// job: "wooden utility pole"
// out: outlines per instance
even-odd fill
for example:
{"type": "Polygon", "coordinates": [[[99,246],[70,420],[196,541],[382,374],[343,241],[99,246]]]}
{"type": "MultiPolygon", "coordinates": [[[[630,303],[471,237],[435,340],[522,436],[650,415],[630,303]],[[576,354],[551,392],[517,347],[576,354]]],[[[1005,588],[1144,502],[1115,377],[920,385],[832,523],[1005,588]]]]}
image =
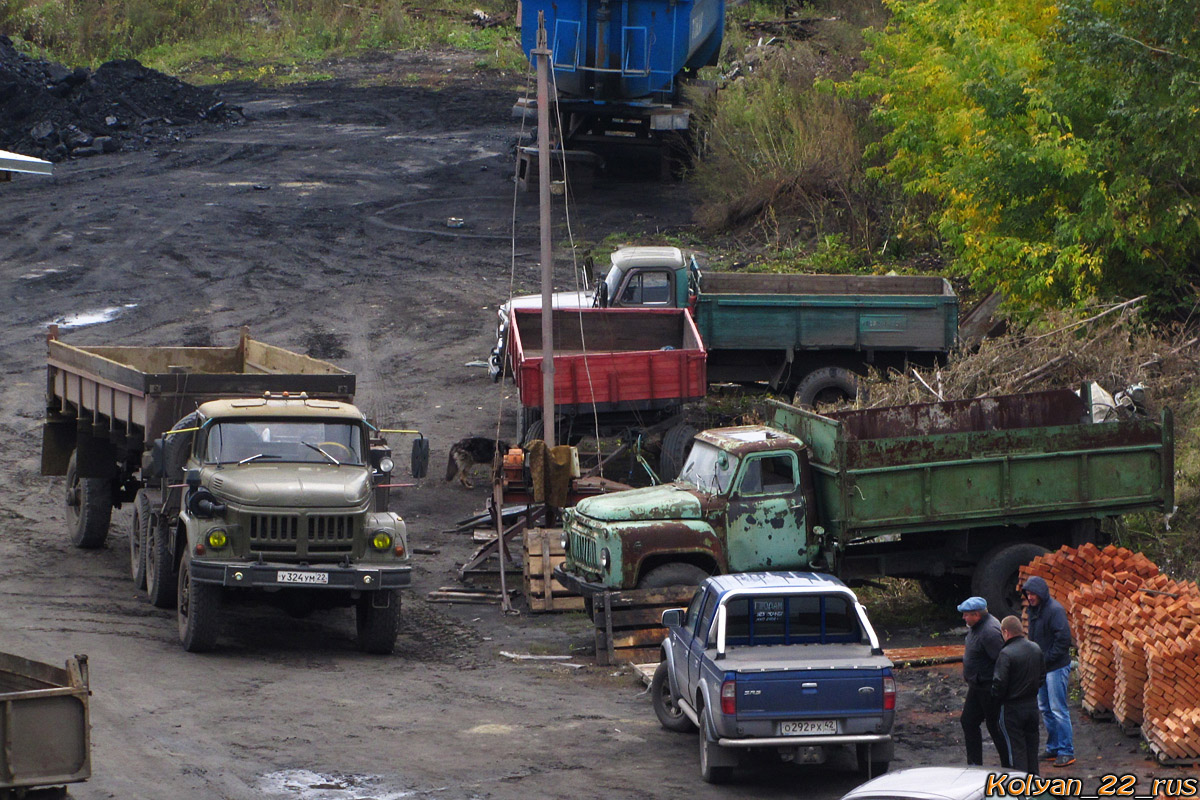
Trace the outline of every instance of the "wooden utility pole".
{"type": "Polygon", "coordinates": [[[543,403],[543,439],[548,449],[555,447],[555,416],[553,340],[553,276],[550,192],[551,161],[549,140],[550,128],[548,76],[551,52],[547,46],[547,36],[544,21],[544,12],[538,11],[537,47],[531,52],[536,56],[537,74],[538,155],[538,168],[540,211],[541,277],[541,308],[543,403]]]}

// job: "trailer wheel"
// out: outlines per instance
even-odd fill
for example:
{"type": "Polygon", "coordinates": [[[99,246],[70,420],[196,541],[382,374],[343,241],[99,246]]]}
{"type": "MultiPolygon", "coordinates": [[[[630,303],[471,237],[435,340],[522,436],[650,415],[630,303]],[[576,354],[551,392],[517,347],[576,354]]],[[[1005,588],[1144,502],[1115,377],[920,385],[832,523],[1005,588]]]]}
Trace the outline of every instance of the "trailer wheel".
{"type": "Polygon", "coordinates": [[[672,562],[654,568],[649,571],[638,581],[637,589],[648,589],[663,588],[675,586],[697,586],[709,577],[709,573],[699,567],[688,563],[672,562]]]}
{"type": "Polygon", "coordinates": [[[170,549],[170,530],[160,517],[156,523],[154,519],[148,524],[145,545],[146,575],[146,586],[149,600],[156,608],[171,609],[177,600],[175,564],[170,549]]]}
{"type": "Polygon", "coordinates": [[[195,582],[190,577],[191,553],[185,552],[178,572],[177,587],[177,619],[180,642],[187,652],[205,652],[212,649],[216,642],[220,627],[221,590],[219,586],[195,582]]]}
{"type": "Polygon", "coordinates": [[[828,366],[809,372],[797,385],[793,401],[795,405],[812,408],[823,405],[855,400],[865,393],[858,375],[842,367],[828,366]]]}
{"type": "Polygon", "coordinates": [[[112,504],[112,484],[107,478],[81,478],[78,474],[77,460],[78,450],[70,456],[66,476],[66,504],[71,543],[76,547],[84,549],[94,549],[104,546],[111,520],[112,504]]]}
{"type": "Polygon", "coordinates": [[[526,447],[534,440],[539,440],[544,438],[544,420],[540,418],[530,422],[525,429],[522,438],[522,445],[526,447]]]}
{"type": "Polygon", "coordinates": [[[998,618],[1010,615],[1020,616],[1022,612],[1022,598],[1018,585],[1020,568],[1040,556],[1046,554],[1048,550],[1034,543],[1024,542],[999,546],[988,553],[977,563],[972,582],[972,591],[987,600],[989,612],[998,618]]]}
{"type": "Polygon", "coordinates": [[[697,429],[685,423],[680,423],[670,428],[663,437],[662,447],[660,457],[660,479],[664,481],[671,481],[677,478],[684,465],[693,445],[697,429]]]}
{"type": "Polygon", "coordinates": [[[147,495],[143,490],[139,490],[135,496],[134,509],[129,530],[130,560],[130,575],[136,589],[143,589],[146,585],[146,550],[145,545],[148,535],[152,512],[151,503],[147,495]]]}
{"type": "Polygon", "coordinates": [[[356,607],[356,621],[357,639],[360,649],[368,653],[386,655],[393,653],[398,629],[401,606],[401,595],[398,590],[388,593],[388,605],[384,607],[376,607],[374,593],[369,593],[360,598],[356,607]]]}
{"type": "Polygon", "coordinates": [[[672,692],[670,686],[667,662],[663,661],[657,666],[650,685],[650,690],[654,711],[663,728],[675,732],[687,732],[693,729],[691,721],[682,710],[672,692]]]}

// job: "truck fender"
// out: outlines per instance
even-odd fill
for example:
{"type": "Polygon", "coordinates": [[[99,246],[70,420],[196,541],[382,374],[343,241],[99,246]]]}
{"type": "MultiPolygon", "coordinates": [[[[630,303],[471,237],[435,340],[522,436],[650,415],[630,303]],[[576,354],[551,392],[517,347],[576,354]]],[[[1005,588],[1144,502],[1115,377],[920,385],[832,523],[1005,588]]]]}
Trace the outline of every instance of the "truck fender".
{"type": "Polygon", "coordinates": [[[662,644],[662,648],[663,656],[662,660],[667,663],[668,679],[671,690],[674,697],[679,698],[683,697],[683,693],[677,681],[673,661],[673,649],[670,645],[670,635],[662,644]]]}
{"type": "MultiPolygon", "coordinates": [[[[623,546],[624,554],[636,554],[636,558],[625,563],[627,581],[632,584],[647,571],[657,565],[656,560],[664,563],[681,561],[689,562],[693,556],[716,564],[712,574],[720,574],[728,571],[726,555],[720,539],[710,525],[701,520],[687,520],[648,525],[639,530],[637,538],[643,545],[639,548],[623,546]],[[706,540],[712,542],[710,547],[703,546],[706,540]]],[[[622,531],[623,538],[627,540],[634,538],[632,531],[622,531]]]]}

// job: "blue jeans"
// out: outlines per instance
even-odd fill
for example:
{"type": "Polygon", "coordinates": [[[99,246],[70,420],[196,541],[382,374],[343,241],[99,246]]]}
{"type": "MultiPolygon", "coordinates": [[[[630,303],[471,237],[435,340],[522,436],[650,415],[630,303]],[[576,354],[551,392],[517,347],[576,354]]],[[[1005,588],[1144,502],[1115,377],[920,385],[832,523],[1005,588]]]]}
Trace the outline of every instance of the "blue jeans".
{"type": "Polygon", "coordinates": [[[1071,665],[1066,666],[1047,672],[1044,685],[1038,691],[1038,705],[1047,733],[1047,741],[1046,750],[1053,755],[1074,757],[1073,733],[1068,704],[1067,688],[1071,665]]]}

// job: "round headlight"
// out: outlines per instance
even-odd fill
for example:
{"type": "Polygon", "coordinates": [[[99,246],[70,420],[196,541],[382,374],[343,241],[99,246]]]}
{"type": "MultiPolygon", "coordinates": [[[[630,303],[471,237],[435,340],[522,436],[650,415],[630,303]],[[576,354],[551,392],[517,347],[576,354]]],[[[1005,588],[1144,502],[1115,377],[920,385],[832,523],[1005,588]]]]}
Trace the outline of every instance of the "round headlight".
{"type": "Polygon", "coordinates": [[[564,531],[561,535],[560,540],[560,544],[564,552],[565,553],[569,552],[569,535],[564,531]]]}
{"type": "Polygon", "coordinates": [[[380,530],[375,532],[372,539],[372,546],[378,551],[385,551],[392,545],[392,537],[390,533],[384,530],[380,530]]]}
{"type": "Polygon", "coordinates": [[[219,549],[223,547],[228,543],[228,539],[226,530],[221,528],[217,528],[212,530],[208,533],[207,540],[209,546],[215,549],[219,549]]]}
{"type": "Polygon", "coordinates": [[[608,548],[603,548],[600,553],[600,565],[603,570],[607,570],[610,562],[610,554],[608,548]]]}
{"type": "Polygon", "coordinates": [[[393,460],[389,457],[383,457],[379,463],[379,471],[383,473],[389,473],[393,471],[395,465],[393,460]]]}

